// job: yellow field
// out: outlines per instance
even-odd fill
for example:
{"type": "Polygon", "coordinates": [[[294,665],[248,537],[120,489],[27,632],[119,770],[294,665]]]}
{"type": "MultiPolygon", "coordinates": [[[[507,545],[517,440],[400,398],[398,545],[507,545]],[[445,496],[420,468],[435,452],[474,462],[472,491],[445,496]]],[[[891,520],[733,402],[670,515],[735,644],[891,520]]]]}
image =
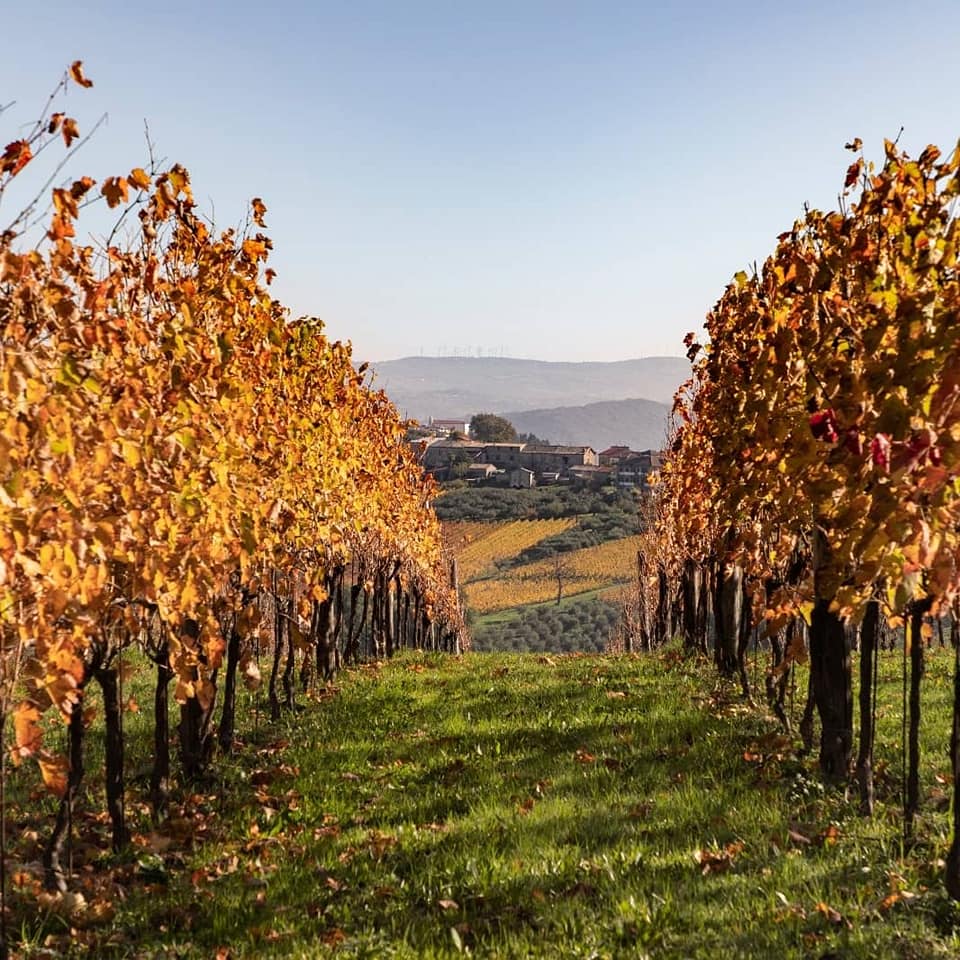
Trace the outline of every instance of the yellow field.
{"type": "Polygon", "coordinates": [[[529,603],[544,602],[555,598],[557,591],[556,563],[562,563],[563,595],[565,596],[628,582],[635,574],[636,554],[640,544],[640,537],[629,537],[557,556],[520,567],[498,576],[469,583],[464,588],[467,605],[481,614],[529,603]]]}
{"type": "Polygon", "coordinates": [[[441,525],[441,530],[443,545],[458,557],[467,546],[480,538],[488,535],[501,524],[481,521],[444,521],[441,525]]]}
{"type": "Polygon", "coordinates": [[[458,557],[461,583],[466,583],[493,570],[496,562],[516,555],[525,549],[550,536],[563,532],[577,523],[572,517],[554,519],[510,521],[503,523],[463,524],[456,525],[467,529],[452,534],[470,539],[460,548],[453,547],[458,557]]]}

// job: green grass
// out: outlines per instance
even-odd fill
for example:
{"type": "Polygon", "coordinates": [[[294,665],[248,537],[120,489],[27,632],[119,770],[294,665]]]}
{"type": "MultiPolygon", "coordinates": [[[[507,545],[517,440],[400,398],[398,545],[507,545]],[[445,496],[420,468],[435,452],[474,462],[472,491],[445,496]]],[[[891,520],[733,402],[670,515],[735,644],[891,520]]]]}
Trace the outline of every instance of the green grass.
{"type": "MultiPolygon", "coordinates": [[[[950,655],[936,654],[929,665],[923,763],[924,805],[914,846],[905,850],[900,837],[899,654],[885,655],[877,815],[869,822],[856,815],[856,797],[822,787],[811,758],[801,758],[762,712],[743,704],[733,688],[715,684],[708,669],[668,653],[644,658],[472,655],[459,660],[412,655],[344,675],[335,694],[270,728],[246,732],[246,748],[218,761],[217,779],[184,792],[172,823],[154,833],[142,822],[137,846],[125,857],[90,856],[89,886],[108,874],[116,884],[114,921],[74,932],[52,915],[24,912],[22,956],[213,957],[222,946],[232,957],[604,957],[699,958],[924,958],[956,956],[960,950],[960,912],[943,894],[940,875],[947,846],[947,757],[950,655]]],[[[99,824],[78,817],[79,846],[99,824]]]]}

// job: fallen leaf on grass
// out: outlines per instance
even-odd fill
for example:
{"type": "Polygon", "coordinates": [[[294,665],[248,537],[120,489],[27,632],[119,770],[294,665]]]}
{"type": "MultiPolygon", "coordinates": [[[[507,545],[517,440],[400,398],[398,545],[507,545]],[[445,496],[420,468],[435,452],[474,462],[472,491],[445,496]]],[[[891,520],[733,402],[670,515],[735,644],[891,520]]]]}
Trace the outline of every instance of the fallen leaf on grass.
{"type": "Polygon", "coordinates": [[[426,830],[437,833],[445,831],[449,829],[448,823],[434,822],[417,825],[417,830],[426,830]]]}
{"type": "Polygon", "coordinates": [[[816,911],[822,915],[832,924],[836,926],[845,925],[849,928],[853,925],[844,919],[842,915],[836,910],[823,901],[819,901],[815,907],[816,911]]]}
{"type": "Polygon", "coordinates": [[[271,770],[259,769],[253,772],[250,777],[249,782],[253,787],[262,786],[270,786],[277,778],[278,772],[275,768],[271,770]]]}
{"type": "Polygon", "coordinates": [[[694,854],[694,858],[701,868],[701,874],[706,875],[712,873],[722,873],[729,869],[737,855],[744,849],[744,844],[740,842],[731,842],[719,850],[698,849],[694,854]]]}
{"type": "Polygon", "coordinates": [[[827,846],[832,846],[836,844],[841,836],[839,828],[835,824],[831,824],[817,836],[817,841],[818,845],[827,846]]]}
{"type": "Polygon", "coordinates": [[[578,762],[584,764],[594,763],[596,760],[596,756],[590,753],[582,747],[574,753],[573,759],[578,762]]]}
{"type": "Polygon", "coordinates": [[[907,903],[917,897],[917,894],[908,890],[901,890],[893,892],[883,899],[879,905],[879,909],[884,912],[890,910],[896,903],[901,902],[907,903]]]}
{"type": "Polygon", "coordinates": [[[368,848],[372,856],[377,860],[382,860],[386,853],[398,843],[398,837],[376,830],[372,830],[368,832],[367,841],[368,848]]]}

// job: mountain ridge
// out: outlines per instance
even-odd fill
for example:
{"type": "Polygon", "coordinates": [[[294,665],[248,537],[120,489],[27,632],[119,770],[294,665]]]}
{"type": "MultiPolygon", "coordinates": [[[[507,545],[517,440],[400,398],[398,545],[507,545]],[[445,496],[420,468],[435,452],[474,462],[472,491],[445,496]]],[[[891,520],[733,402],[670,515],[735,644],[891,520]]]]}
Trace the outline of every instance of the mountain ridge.
{"type": "Polygon", "coordinates": [[[600,401],[589,404],[525,411],[511,411],[500,414],[512,423],[520,433],[532,433],[555,444],[589,445],[599,452],[614,445],[625,445],[634,450],[661,449],[665,443],[671,405],[640,398],[628,398],[615,401],[600,401]]]}
{"type": "Polygon", "coordinates": [[[432,417],[441,419],[468,418],[479,412],[519,411],[525,412],[586,405],[599,402],[641,399],[669,405],[676,390],[690,374],[689,362],[681,357],[649,357],[612,361],[550,361],[488,357],[408,357],[403,359],[370,363],[373,387],[384,390],[403,415],[425,422],[432,417]]]}

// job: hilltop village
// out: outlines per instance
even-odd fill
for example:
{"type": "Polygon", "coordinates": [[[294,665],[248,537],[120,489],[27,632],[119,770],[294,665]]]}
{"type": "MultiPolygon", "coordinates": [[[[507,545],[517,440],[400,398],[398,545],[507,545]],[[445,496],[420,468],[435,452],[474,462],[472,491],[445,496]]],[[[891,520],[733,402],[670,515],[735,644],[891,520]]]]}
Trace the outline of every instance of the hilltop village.
{"type": "Polygon", "coordinates": [[[412,430],[409,437],[426,472],[439,482],[461,480],[476,484],[524,489],[553,484],[598,488],[609,485],[624,489],[645,489],[649,474],[660,467],[661,452],[652,450],[635,451],[626,446],[612,446],[599,452],[586,445],[556,445],[535,440],[491,441],[469,439],[469,422],[432,420],[429,424],[412,430]]]}

